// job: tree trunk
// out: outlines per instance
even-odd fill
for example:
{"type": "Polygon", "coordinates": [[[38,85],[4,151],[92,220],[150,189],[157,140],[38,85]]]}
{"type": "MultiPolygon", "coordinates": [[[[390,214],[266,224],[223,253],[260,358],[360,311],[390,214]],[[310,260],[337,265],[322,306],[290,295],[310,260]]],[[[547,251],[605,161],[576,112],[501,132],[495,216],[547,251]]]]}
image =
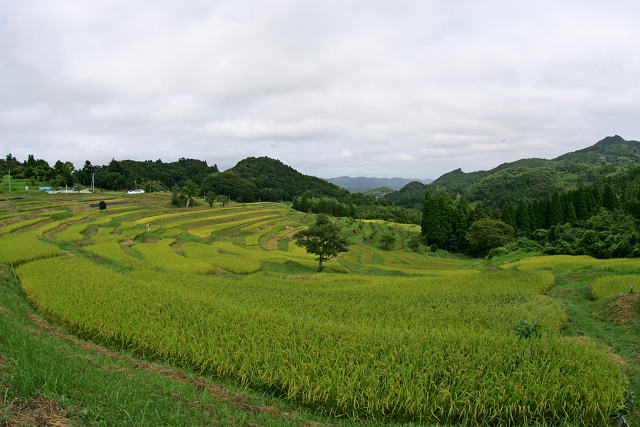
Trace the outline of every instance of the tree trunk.
{"type": "Polygon", "coordinates": [[[321,272],[323,267],[322,266],[323,258],[321,257],[320,256],[319,261],[317,272],[321,272]]]}

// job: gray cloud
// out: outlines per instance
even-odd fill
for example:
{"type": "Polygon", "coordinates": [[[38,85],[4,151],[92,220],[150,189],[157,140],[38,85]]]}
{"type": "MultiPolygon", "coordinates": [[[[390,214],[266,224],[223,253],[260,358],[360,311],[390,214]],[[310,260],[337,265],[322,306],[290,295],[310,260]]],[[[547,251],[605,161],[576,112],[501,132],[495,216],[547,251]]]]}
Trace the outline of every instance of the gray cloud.
{"type": "Polygon", "coordinates": [[[0,1],[0,149],[24,159],[30,152],[51,161],[70,158],[78,166],[87,158],[98,164],[117,158],[174,160],[180,157],[201,158],[227,169],[247,155],[266,155],[277,158],[304,172],[321,176],[352,175],[435,177],[459,166],[466,170],[486,169],[522,157],[550,157],[581,148],[611,133],[638,140],[640,108],[640,58],[635,53],[640,42],[640,31],[635,20],[640,11],[636,2],[523,2],[365,1],[292,1],[177,2],[109,1],[0,1]]]}

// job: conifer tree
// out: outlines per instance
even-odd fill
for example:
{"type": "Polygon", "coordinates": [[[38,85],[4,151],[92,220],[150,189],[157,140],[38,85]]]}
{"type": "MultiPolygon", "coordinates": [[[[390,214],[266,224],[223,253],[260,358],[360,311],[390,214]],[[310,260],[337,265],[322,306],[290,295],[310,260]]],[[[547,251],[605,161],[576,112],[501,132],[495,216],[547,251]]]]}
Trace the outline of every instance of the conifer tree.
{"type": "Polygon", "coordinates": [[[425,200],[423,212],[422,233],[425,237],[427,244],[435,244],[439,247],[447,249],[450,238],[452,231],[452,202],[446,194],[439,192],[431,194],[428,191],[425,196],[425,200]]]}
{"type": "Polygon", "coordinates": [[[611,185],[607,184],[603,189],[602,202],[602,206],[611,211],[615,210],[617,202],[615,194],[611,185]]]}
{"type": "Polygon", "coordinates": [[[562,203],[559,194],[556,192],[554,192],[551,198],[549,209],[549,226],[557,225],[561,223],[563,219],[562,203]]]}
{"type": "Polygon", "coordinates": [[[577,221],[576,211],[575,210],[573,202],[570,199],[567,204],[567,208],[565,214],[565,222],[567,222],[573,224],[577,221]]]}
{"type": "Polygon", "coordinates": [[[502,217],[502,221],[511,226],[515,228],[516,228],[516,210],[512,202],[508,202],[504,205],[503,209],[501,219],[502,217]]]}
{"type": "Polygon", "coordinates": [[[583,187],[579,187],[573,194],[573,202],[577,219],[583,220],[587,218],[588,214],[587,207],[586,196],[585,191],[583,187]]]}
{"type": "Polygon", "coordinates": [[[516,227],[519,234],[524,234],[529,233],[530,229],[530,220],[526,203],[521,199],[518,205],[516,212],[516,227]]]}

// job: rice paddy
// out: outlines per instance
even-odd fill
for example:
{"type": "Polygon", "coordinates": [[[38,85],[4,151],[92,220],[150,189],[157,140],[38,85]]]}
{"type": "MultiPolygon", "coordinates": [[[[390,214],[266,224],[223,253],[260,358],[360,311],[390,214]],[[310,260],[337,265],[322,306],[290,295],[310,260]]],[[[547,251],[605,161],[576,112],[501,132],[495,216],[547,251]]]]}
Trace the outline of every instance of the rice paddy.
{"type": "Polygon", "coordinates": [[[313,218],[276,203],[213,208],[174,209],[140,204],[105,212],[70,204],[63,209],[60,203],[23,203],[35,210],[17,214],[18,207],[9,207],[0,222],[0,263],[17,265],[16,272],[30,301],[43,313],[83,337],[119,348],[125,347],[143,357],[157,358],[193,368],[214,378],[223,378],[352,421],[406,422],[495,425],[564,424],[606,425],[624,408],[625,376],[607,350],[585,341],[563,339],[562,332],[568,318],[563,307],[545,293],[555,285],[555,272],[599,269],[605,274],[590,285],[594,299],[613,294],[637,276],[605,273],[640,270],[637,260],[598,260],[588,257],[536,257],[512,262],[497,269],[474,260],[425,254],[423,247],[414,252],[405,244],[416,230],[407,224],[335,220],[352,243],[349,251],[326,263],[325,273],[315,273],[316,257],[295,245],[290,235],[312,223],[313,218]],[[537,320],[544,326],[542,338],[524,340],[513,333],[514,325],[524,320],[537,320]],[[396,234],[397,248],[385,251],[370,235],[380,231],[396,234]],[[53,221],[51,215],[69,215],[53,221]]]}

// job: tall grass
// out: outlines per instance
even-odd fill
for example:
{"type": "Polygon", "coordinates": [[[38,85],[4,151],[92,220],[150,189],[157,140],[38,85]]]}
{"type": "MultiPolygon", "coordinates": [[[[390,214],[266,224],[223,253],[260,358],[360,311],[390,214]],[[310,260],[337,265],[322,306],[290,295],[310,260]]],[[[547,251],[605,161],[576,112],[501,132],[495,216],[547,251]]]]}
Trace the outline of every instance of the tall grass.
{"type": "Polygon", "coordinates": [[[514,323],[525,318],[539,318],[549,332],[557,332],[565,317],[559,304],[539,293],[550,286],[554,277],[547,273],[496,272],[464,277],[406,278],[317,275],[308,280],[286,280],[259,274],[239,280],[189,274],[145,272],[119,274],[79,258],[60,257],[24,264],[18,269],[26,294],[40,309],[76,330],[79,334],[127,346],[138,353],[185,363],[214,374],[235,379],[252,387],[276,392],[293,401],[321,408],[340,416],[434,423],[500,424],[573,423],[604,426],[622,405],[624,385],[621,370],[607,354],[591,345],[552,337],[537,339],[520,339],[511,332],[514,323]]]}

